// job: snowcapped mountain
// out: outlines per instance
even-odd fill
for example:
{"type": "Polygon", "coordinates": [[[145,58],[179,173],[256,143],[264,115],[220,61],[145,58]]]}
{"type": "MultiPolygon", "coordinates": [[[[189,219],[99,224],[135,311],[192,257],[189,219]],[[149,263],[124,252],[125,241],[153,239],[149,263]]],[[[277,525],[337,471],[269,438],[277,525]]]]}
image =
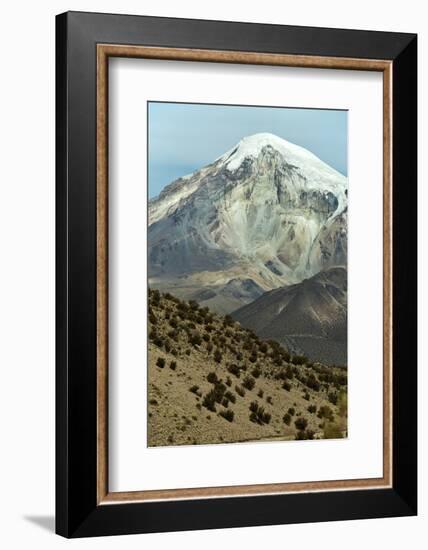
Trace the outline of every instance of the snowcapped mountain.
{"type": "Polygon", "coordinates": [[[347,179],[307,150],[271,134],[263,133],[247,137],[212,163],[189,175],[170,183],[157,197],[149,202],[148,256],[149,284],[187,299],[195,299],[222,313],[229,312],[253,301],[266,291],[286,285],[297,283],[331,266],[347,264],[347,179]]]}

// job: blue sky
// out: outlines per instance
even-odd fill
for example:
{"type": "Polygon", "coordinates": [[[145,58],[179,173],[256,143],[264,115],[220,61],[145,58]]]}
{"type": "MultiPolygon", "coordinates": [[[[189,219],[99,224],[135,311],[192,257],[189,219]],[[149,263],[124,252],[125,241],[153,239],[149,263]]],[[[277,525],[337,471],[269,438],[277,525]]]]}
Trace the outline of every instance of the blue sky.
{"type": "Polygon", "coordinates": [[[168,184],[179,177],[187,174],[209,163],[232,147],[243,137],[260,132],[269,132],[306,148],[340,172],[347,176],[347,112],[335,110],[235,106],[219,105],[149,102],[148,108],[149,112],[148,130],[149,146],[149,198],[154,197],[168,184]]]}

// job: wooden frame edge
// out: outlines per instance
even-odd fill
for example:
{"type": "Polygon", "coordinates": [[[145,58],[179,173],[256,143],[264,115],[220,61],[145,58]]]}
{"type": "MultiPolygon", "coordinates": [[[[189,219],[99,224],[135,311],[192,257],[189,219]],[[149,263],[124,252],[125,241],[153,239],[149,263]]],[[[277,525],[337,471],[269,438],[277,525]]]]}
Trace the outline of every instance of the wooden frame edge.
{"type": "Polygon", "coordinates": [[[115,503],[231,497],[288,493],[387,488],[392,487],[392,281],[392,90],[393,61],[382,60],[279,54],[233,51],[137,46],[114,44],[97,44],[97,273],[97,476],[97,505],[106,505],[115,503]],[[383,241],[384,245],[383,266],[383,351],[384,355],[383,370],[383,398],[384,404],[383,427],[383,478],[247,485],[236,486],[118,492],[109,492],[108,485],[108,235],[108,57],[123,57],[191,61],[283,66],[296,67],[377,71],[383,73],[383,241]]]}

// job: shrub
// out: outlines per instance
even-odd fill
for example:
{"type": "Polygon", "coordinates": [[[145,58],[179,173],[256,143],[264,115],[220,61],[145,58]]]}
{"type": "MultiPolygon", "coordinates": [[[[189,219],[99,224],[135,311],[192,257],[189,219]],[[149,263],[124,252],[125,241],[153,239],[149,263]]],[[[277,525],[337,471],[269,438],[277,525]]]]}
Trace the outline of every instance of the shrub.
{"type": "Polygon", "coordinates": [[[227,421],[232,422],[233,422],[234,418],[234,412],[230,409],[226,409],[228,410],[223,410],[219,412],[219,415],[226,419],[227,421]]]}
{"type": "Polygon", "coordinates": [[[256,363],[257,359],[257,353],[254,353],[254,352],[250,355],[249,360],[252,363],[256,363]]]}
{"type": "Polygon", "coordinates": [[[153,342],[157,347],[162,348],[163,346],[164,340],[161,336],[157,335],[153,338],[153,342]]]}
{"type": "Polygon", "coordinates": [[[250,421],[254,423],[258,423],[258,418],[256,413],[255,412],[251,412],[249,417],[250,421]]]}
{"type": "Polygon", "coordinates": [[[288,413],[286,413],[283,417],[283,422],[288,426],[290,425],[291,421],[291,415],[288,413]]]}
{"type": "Polygon", "coordinates": [[[266,399],[267,403],[272,404],[273,404],[272,398],[271,396],[267,396],[266,399]]]}
{"type": "Polygon", "coordinates": [[[314,438],[315,432],[314,432],[311,430],[299,430],[296,434],[295,439],[298,440],[313,440],[314,438]]]}
{"type": "Polygon", "coordinates": [[[238,378],[240,377],[240,368],[235,364],[230,364],[227,368],[228,372],[229,372],[238,378]]]}
{"type": "Polygon", "coordinates": [[[271,414],[265,412],[264,408],[259,405],[257,401],[255,401],[250,404],[249,408],[251,412],[250,419],[252,422],[260,424],[260,425],[269,423],[271,419],[271,414]]]}
{"type": "Polygon", "coordinates": [[[221,363],[222,359],[222,355],[219,349],[216,349],[214,353],[214,359],[217,363],[221,363]]]}
{"type": "Polygon", "coordinates": [[[235,394],[234,394],[229,390],[227,390],[224,395],[228,400],[234,404],[235,402],[236,404],[236,398],[235,394]]]}
{"type": "Polygon", "coordinates": [[[316,405],[310,405],[307,409],[309,413],[313,414],[316,413],[317,407],[316,405]]]}
{"type": "Polygon", "coordinates": [[[280,366],[282,366],[283,362],[282,357],[280,355],[276,355],[274,358],[274,361],[275,365],[280,366]]]}
{"type": "Polygon", "coordinates": [[[204,333],[202,337],[205,342],[209,342],[210,340],[210,335],[208,333],[204,333]]]}
{"type": "Polygon", "coordinates": [[[294,377],[294,373],[292,367],[289,365],[288,365],[285,372],[286,378],[292,380],[294,377]]]}
{"type": "Polygon", "coordinates": [[[296,365],[302,365],[308,363],[308,360],[306,356],[302,355],[295,355],[294,357],[293,355],[292,362],[296,365]]]}
{"type": "Polygon", "coordinates": [[[239,362],[240,361],[243,359],[243,354],[241,352],[237,352],[236,354],[236,358],[239,362]]]}
{"type": "Polygon", "coordinates": [[[303,417],[299,417],[295,422],[295,426],[297,429],[302,431],[306,429],[308,423],[307,419],[303,417]]]}
{"type": "Polygon", "coordinates": [[[232,385],[232,381],[230,377],[228,376],[227,375],[226,381],[226,385],[230,387],[232,385]]]}
{"type": "Polygon", "coordinates": [[[225,408],[227,408],[229,403],[229,400],[225,397],[224,397],[221,403],[225,408]]]}
{"type": "Polygon", "coordinates": [[[284,360],[284,361],[288,362],[290,359],[290,355],[288,351],[284,349],[282,349],[282,356],[284,360]]]}
{"type": "Polygon", "coordinates": [[[258,402],[254,401],[252,402],[251,402],[249,407],[250,411],[255,412],[257,412],[259,408],[258,402]]]}
{"type": "Polygon", "coordinates": [[[306,386],[318,392],[319,391],[321,386],[320,383],[316,377],[313,373],[310,373],[306,381],[306,386]]]}
{"type": "Polygon", "coordinates": [[[338,399],[338,394],[335,392],[331,392],[328,394],[328,398],[329,402],[333,404],[333,405],[337,405],[338,399]]]}
{"type": "Polygon", "coordinates": [[[257,394],[259,398],[263,398],[264,393],[262,389],[259,389],[258,393],[257,394]]]}
{"type": "Polygon", "coordinates": [[[242,384],[244,388],[245,388],[251,391],[254,388],[255,384],[255,380],[254,378],[250,376],[246,376],[244,379],[242,384]]]}
{"type": "Polygon", "coordinates": [[[161,357],[158,357],[157,361],[156,362],[156,366],[158,366],[160,368],[164,368],[165,366],[165,359],[161,357]]]}
{"type": "Polygon", "coordinates": [[[189,306],[191,310],[196,311],[199,309],[199,306],[197,302],[193,300],[190,300],[189,302],[189,306]]]}
{"type": "Polygon", "coordinates": [[[310,400],[310,396],[308,392],[307,391],[303,394],[303,398],[308,401],[310,400]]]}
{"type": "Polygon", "coordinates": [[[230,315],[226,315],[223,320],[223,324],[226,326],[232,326],[234,324],[234,320],[233,319],[230,315]]]}
{"type": "Polygon", "coordinates": [[[170,369],[175,370],[176,370],[177,365],[176,361],[172,360],[170,363],[170,369]]]}
{"type": "Polygon", "coordinates": [[[177,342],[178,340],[178,330],[174,329],[175,330],[171,330],[167,332],[168,337],[177,342]]]}
{"type": "Polygon", "coordinates": [[[151,324],[155,325],[157,324],[157,320],[156,316],[152,313],[150,313],[149,316],[149,320],[151,324]]]}
{"type": "Polygon", "coordinates": [[[215,403],[216,405],[215,392],[212,390],[206,394],[202,402],[202,405],[209,410],[215,413],[216,409],[215,403]]]}
{"type": "Polygon", "coordinates": [[[216,402],[220,404],[223,400],[226,388],[227,387],[223,384],[221,380],[218,380],[215,384],[213,389],[214,395],[216,402]]]}
{"type": "Polygon", "coordinates": [[[263,416],[263,422],[267,424],[270,423],[271,418],[271,414],[269,413],[265,413],[263,416]]]}
{"type": "Polygon", "coordinates": [[[207,381],[214,384],[218,381],[218,378],[215,372],[210,372],[207,376],[207,381]]]}
{"type": "Polygon", "coordinates": [[[292,416],[296,415],[295,414],[295,409],[292,407],[291,406],[288,410],[288,414],[290,414],[292,416]]]}
{"type": "Polygon", "coordinates": [[[153,303],[151,304],[158,305],[160,302],[160,292],[157,290],[152,290],[150,293],[150,301],[153,303]]]}
{"type": "Polygon", "coordinates": [[[190,356],[191,352],[191,350],[190,349],[186,349],[185,352],[187,356],[190,356]]]}
{"type": "Polygon", "coordinates": [[[284,382],[282,385],[282,388],[289,392],[290,392],[291,388],[291,384],[289,382],[285,381],[284,382]]]}
{"type": "Polygon", "coordinates": [[[189,342],[194,346],[198,346],[202,343],[202,339],[199,333],[195,332],[191,334],[189,338],[189,342]]]}
{"type": "Polygon", "coordinates": [[[209,354],[213,349],[213,345],[210,341],[207,345],[207,350],[209,354]]]}
{"type": "Polygon", "coordinates": [[[194,385],[188,390],[191,392],[197,395],[200,395],[199,391],[198,393],[199,387],[198,385],[194,385]]]}
{"type": "Polygon", "coordinates": [[[178,322],[176,317],[173,317],[169,319],[169,323],[172,328],[176,329],[178,326],[178,322]]]}
{"type": "Polygon", "coordinates": [[[334,415],[332,410],[328,405],[324,405],[319,408],[318,415],[317,415],[319,419],[325,418],[326,420],[333,421],[334,419],[334,415]]]}
{"type": "Polygon", "coordinates": [[[251,372],[251,373],[254,377],[255,378],[259,378],[261,374],[261,371],[259,367],[257,365],[251,372]]]}
{"type": "Polygon", "coordinates": [[[264,354],[266,354],[268,350],[268,346],[267,346],[266,342],[260,342],[259,349],[260,352],[264,354]]]}
{"type": "Polygon", "coordinates": [[[245,389],[241,387],[243,386],[236,385],[235,388],[236,393],[242,397],[246,396],[245,395],[245,389]]]}

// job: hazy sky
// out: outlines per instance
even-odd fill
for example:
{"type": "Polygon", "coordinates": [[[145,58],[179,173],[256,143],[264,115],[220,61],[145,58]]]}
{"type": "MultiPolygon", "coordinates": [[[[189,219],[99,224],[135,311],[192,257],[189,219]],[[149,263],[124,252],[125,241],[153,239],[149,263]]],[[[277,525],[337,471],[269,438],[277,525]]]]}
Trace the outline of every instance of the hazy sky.
{"type": "Polygon", "coordinates": [[[149,102],[149,196],[154,197],[168,184],[174,180],[210,163],[236,144],[242,137],[261,132],[269,132],[308,149],[335,169],[347,176],[347,112],[331,110],[235,106],[149,102]]]}

